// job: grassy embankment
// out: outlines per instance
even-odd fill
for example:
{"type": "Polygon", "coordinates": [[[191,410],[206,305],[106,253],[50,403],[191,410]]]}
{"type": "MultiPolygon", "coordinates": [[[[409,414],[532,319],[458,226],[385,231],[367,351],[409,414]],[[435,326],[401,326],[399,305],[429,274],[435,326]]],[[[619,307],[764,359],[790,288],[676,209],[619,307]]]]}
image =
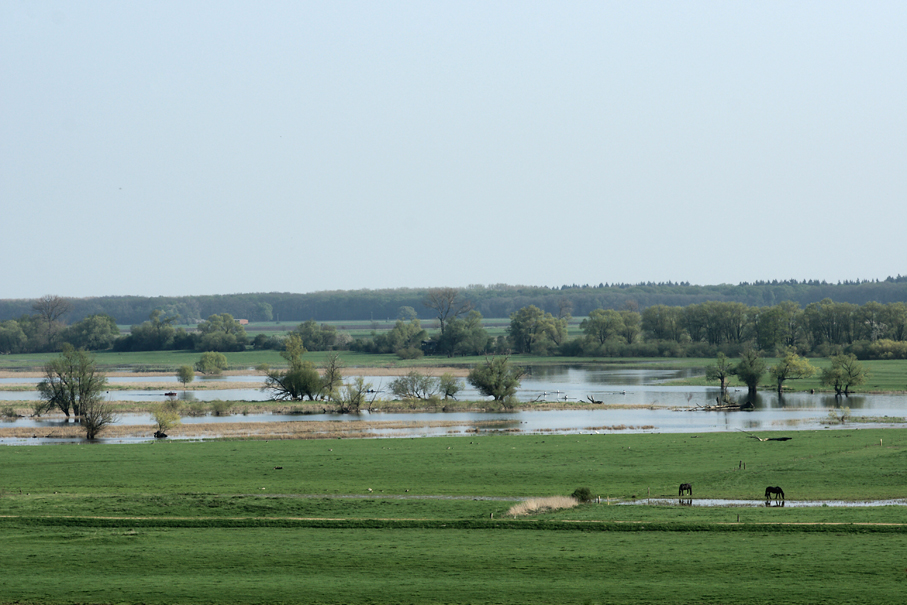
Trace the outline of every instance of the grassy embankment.
{"type": "Polygon", "coordinates": [[[907,497],[907,431],[870,429],[783,433],[792,440],[759,442],[742,434],[566,436],[498,436],[425,439],[176,443],[117,446],[82,445],[0,449],[0,539],[0,602],[74,603],[475,602],[763,603],[768,590],[786,603],[900,603],[907,580],[907,514],[903,507],[849,508],[704,508],[592,504],[529,518],[512,519],[505,514],[514,501],[475,499],[479,497],[516,498],[566,494],[583,485],[612,500],[675,495],[680,481],[693,482],[695,497],[760,499],[766,485],[781,485],[791,500],[907,497]]]}

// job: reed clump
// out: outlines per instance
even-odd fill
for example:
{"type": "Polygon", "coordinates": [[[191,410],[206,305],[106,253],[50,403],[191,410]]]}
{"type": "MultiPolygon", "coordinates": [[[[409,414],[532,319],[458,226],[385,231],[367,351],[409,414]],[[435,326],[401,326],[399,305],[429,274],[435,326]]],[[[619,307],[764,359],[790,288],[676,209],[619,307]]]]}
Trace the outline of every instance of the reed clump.
{"type": "Polygon", "coordinates": [[[552,496],[554,497],[536,498],[529,499],[513,506],[508,510],[507,514],[513,516],[524,516],[543,513],[558,510],[572,508],[578,505],[577,500],[572,497],[566,496],[552,496]]]}

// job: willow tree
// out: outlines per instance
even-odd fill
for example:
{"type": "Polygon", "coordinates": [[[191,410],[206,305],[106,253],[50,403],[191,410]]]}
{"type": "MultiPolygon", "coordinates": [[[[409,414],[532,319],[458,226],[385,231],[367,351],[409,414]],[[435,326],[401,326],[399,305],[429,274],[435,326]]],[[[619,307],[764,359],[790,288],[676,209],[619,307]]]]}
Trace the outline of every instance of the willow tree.
{"type": "Polygon", "coordinates": [[[59,409],[68,419],[72,415],[84,426],[87,439],[94,439],[103,428],[115,421],[116,417],[110,405],[104,398],[104,391],[107,383],[106,376],[97,369],[94,357],[83,349],[76,349],[65,343],[59,356],[44,365],[44,378],[37,386],[42,401],[36,406],[36,413],[41,413],[59,409]]]}
{"type": "Polygon", "coordinates": [[[769,368],[770,375],[776,380],[778,393],[782,393],[784,380],[806,378],[815,374],[816,368],[810,364],[808,359],[799,356],[791,350],[788,350],[776,365],[769,368]]]}
{"type": "Polygon", "coordinates": [[[765,362],[761,357],[758,351],[752,348],[745,348],[741,354],[740,359],[734,368],[734,372],[739,380],[747,384],[749,394],[755,394],[759,383],[766,370],[765,362]]]}
{"type": "Polygon", "coordinates": [[[734,366],[724,353],[719,352],[716,359],[716,364],[706,368],[706,379],[710,381],[718,380],[720,389],[720,401],[724,403],[727,399],[727,392],[729,379],[734,373],[734,366]]]}
{"type": "Polygon", "coordinates": [[[469,372],[467,380],[474,387],[484,395],[493,397],[495,401],[502,403],[506,407],[512,407],[516,392],[521,383],[521,379],[524,373],[522,369],[511,365],[508,357],[494,357],[476,366],[469,372]]]}
{"type": "MultiPolygon", "coordinates": [[[[274,370],[268,372],[262,390],[271,392],[272,399],[282,401],[299,401],[307,398],[312,401],[324,395],[325,389],[324,378],[320,376],[312,363],[301,358],[306,352],[301,335],[292,332],[285,340],[284,349],[280,354],[288,361],[290,367],[285,371],[274,370]]],[[[339,381],[341,377],[338,364],[336,371],[336,380],[339,381]]]]}

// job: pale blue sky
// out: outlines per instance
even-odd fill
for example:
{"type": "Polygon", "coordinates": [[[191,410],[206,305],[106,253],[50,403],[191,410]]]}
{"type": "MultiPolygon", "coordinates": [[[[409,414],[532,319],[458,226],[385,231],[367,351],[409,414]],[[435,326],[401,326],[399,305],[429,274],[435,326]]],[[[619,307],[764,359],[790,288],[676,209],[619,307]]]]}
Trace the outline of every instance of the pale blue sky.
{"type": "Polygon", "coordinates": [[[177,2],[0,2],[0,193],[4,219],[0,297],[205,294],[509,283],[543,285],[672,280],[711,284],[768,279],[871,279],[906,273],[907,118],[907,3],[899,2],[177,2]]]}

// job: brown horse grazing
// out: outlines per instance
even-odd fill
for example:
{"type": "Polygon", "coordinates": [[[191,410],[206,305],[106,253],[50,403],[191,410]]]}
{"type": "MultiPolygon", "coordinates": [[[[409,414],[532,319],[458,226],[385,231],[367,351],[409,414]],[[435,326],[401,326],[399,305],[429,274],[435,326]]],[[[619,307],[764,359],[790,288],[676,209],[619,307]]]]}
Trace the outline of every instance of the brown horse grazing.
{"type": "Polygon", "coordinates": [[[768,486],[765,491],[765,496],[766,500],[772,499],[772,494],[777,499],[784,500],[785,496],[783,491],[780,487],[776,487],[768,486]]]}
{"type": "Polygon", "coordinates": [[[682,483],[679,487],[679,496],[685,495],[683,494],[686,493],[692,496],[692,485],[689,483],[682,483]]]}

